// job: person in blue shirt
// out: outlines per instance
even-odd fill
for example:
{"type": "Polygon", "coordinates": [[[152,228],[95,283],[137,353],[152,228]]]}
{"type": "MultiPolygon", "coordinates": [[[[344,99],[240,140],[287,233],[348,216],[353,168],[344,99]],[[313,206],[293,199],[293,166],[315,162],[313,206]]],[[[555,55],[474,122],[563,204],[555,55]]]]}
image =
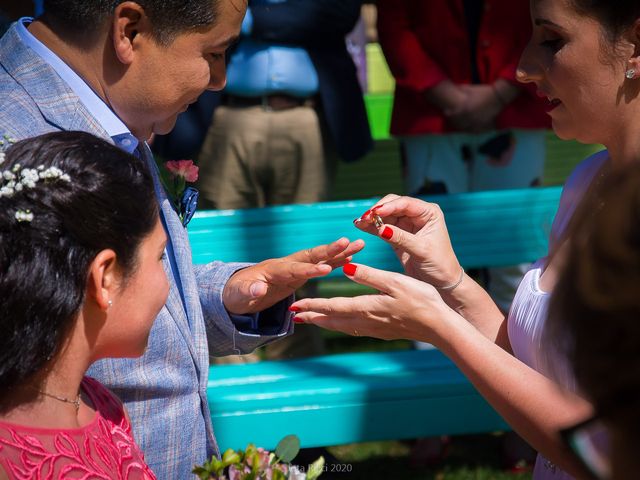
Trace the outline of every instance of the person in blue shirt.
{"type": "MultiPolygon", "coordinates": [[[[216,108],[198,159],[200,174],[198,185],[202,208],[233,209],[297,203],[310,203],[327,200],[338,160],[355,161],[370,151],[372,143],[361,90],[355,66],[348,51],[345,37],[354,27],[359,18],[362,0],[250,0],[238,43],[230,55],[226,87],[222,93],[221,106],[216,108]]],[[[264,354],[271,359],[323,354],[322,338],[315,327],[301,326],[293,337],[267,347],[264,354]]],[[[251,362],[255,357],[219,359],[219,362],[251,362]]],[[[314,286],[308,284],[306,294],[310,294],[314,286]]]]}
{"type": "Polygon", "coordinates": [[[203,207],[220,209],[258,207],[277,204],[318,202],[327,198],[337,157],[352,162],[367,153],[373,145],[355,67],[347,51],[345,36],[353,29],[360,15],[361,0],[251,0],[242,25],[242,34],[237,46],[230,56],[227,84],[223,93],[222,106],[217,108],[199,157],[200,175],[199,185],[203,207]]]}

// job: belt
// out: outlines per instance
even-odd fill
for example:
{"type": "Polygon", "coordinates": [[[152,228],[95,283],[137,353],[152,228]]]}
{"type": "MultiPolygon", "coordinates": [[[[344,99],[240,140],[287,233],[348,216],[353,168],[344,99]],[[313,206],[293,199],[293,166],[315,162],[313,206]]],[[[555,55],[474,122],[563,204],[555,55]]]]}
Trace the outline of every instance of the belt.
{"type": "Polygon", "coordinates": [[[286,110],[302,106],[313,107],[314,103],[313,98],[302,98],[284,94],[273,94],[261,96],[250,97],[240,96],[229,94],[225,94],[222,99],[222,104],[231,107],[245,107],[262,106],[264,110],[271,111],[277,111],[286,110]]]}

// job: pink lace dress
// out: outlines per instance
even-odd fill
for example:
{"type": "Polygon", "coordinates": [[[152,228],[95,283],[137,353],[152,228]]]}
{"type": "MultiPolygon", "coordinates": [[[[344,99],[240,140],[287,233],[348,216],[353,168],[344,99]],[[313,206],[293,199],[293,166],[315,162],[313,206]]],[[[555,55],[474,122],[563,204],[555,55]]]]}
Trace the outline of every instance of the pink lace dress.
{"type": "Polygon", "coordinates": [[[10,479],[22,480],[43,479],[81,479],[85,480],[104,479],[157,479],[146,463],[142,453],[134,441],[131,431],[131,426],[118,399],[95,379],[86,376],[82,382],[81,387],[94,404],[96,411],[95,419],[83,428],[63,430],[27,427],[0,421],[0,464],[10,479]]]}

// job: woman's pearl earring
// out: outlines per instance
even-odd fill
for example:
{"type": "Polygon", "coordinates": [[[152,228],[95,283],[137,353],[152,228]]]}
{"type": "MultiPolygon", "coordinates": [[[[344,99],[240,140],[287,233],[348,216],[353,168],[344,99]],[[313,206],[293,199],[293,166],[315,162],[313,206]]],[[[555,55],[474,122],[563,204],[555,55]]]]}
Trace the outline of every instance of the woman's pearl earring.
{"type": "Polygon", "coordinates": [[[632,68],[631,68],[626,71],[625,76],[626,78],[631,80],[635,78],[636,74],[636,70],[632,68]]]}
{"type": "Polygon", "coordinates": [[[107,307],[108,309],[112,307],[113,303],[113,301],[112,300],[108,300],[108,307],[107,307]]]}

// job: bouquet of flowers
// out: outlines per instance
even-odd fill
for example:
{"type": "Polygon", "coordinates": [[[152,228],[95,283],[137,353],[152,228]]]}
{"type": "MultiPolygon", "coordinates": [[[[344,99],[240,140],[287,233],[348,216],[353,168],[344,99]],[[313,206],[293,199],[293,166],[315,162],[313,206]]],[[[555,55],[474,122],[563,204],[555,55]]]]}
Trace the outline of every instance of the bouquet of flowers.
{"type": "Polygon", "coordinates": [[[321,475],[324,469],[324,458],[320,457],[308,467],[292,465],[291,461],[295,458],[300,448],[300,441],[296,435],[288,435],[279,442],[273,454],[261,448],[257,448],[250,443],[244,451],[240,450],[236,451],[229,449],[223,454],[221,459],[217,459],[215,456],[201,466],[196,466],[192,471],[202,480],[315,480],[321,475]]]}

